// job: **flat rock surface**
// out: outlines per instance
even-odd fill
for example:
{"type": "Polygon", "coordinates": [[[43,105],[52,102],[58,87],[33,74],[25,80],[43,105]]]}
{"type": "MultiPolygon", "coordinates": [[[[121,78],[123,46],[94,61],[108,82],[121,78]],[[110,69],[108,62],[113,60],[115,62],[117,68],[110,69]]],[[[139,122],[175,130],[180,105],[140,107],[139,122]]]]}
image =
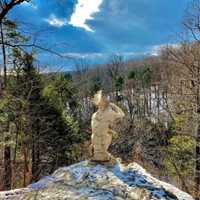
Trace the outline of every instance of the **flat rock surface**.
{"type": "Polygon", "coordinates": [[[115,166],[107,166],[91,163],[88,161],[85,161],[66,167],[61,168],[55,171],[51,176],[45,177],[39,181],[30,185],[26,188],[2,192],[0,194],[0,200],[125,200],[123,199],[130,200],[195,200],[190,195],[167,183],[160,181],[149,174],[141,166],[136,163],[133,163],[127,166],[124,166],[118,162],[115,166]]]}

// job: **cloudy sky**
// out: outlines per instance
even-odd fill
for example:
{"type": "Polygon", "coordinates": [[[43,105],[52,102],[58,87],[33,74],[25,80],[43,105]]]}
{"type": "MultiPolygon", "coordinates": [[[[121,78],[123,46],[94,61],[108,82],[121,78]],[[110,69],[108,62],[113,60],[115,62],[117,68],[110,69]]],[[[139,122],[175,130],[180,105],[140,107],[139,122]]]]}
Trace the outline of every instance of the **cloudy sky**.
{"type": "MultiPolygon", "coordinates": [[[[80,58],[86,58],[91,63],[99,63],[106,62],[110,56],[117,53],[122,55],[126,58],[133,58],[143,55],[156,54],[159,46],[169,43],[171,43],[176,33],[180,31],[181,27],[181,21],[185,10],[188,4],[189,0],[34,0],[32,4],[25,3],[15,8],[11,14],[12,18],[17,20],[29,31],[34,33],[38,42],[44,46],[52,49],[64,55],[80,58]]],[[[67,70],[72,66],[72,62],[66,59],[61,59],[41,51],[39,55],[41,61],[47,64],[58,66],[64,66],[67,70]]]]}

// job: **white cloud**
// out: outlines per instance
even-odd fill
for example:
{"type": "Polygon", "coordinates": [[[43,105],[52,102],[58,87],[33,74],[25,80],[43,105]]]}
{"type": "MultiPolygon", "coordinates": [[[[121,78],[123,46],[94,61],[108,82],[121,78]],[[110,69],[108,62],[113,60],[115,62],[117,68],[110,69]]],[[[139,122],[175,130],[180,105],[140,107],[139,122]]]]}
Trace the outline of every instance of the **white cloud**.
{"type": "Polygon", "coordinates": [[[60,27],[61,27],[67,24],[67,20],[66,19],[62,19],[57,17],[53,14],[52,14],[49,16],[50,17],[44,20],[49,23],[51,26],[60,27]]]}
{"type": "Polygon", "coordinates": [[[153,56],[157,56],[161,54],[160,53],[162,49],[163,48],[167,46],[170,46],[174,48],[178,48],[181,46],[179,44],[171,43],[168,44],[154,45],[150,47],[149,52],[149,54],[153,56]]]}
{"type": "Polygon", "coordinates": [[[104,0],[78,0],[78,3],[76,5],[74,13],[73,13],[69,22],[69,24],[70,24],[76,27],[84,28],[85,30],[93,32],[93,28],[92,30],[86,23],[87,20],[91,20],[94,19],[93,16],[93,14],[99,12],[100,10],[99,8],[103,1],[104,0]]]}
{"type": "Polygon", "coordinates": [[[161,48],[165,46],[163,45],[155,45],[151,47],[149,51],[149,54],[153,56],[158,56],[160,53],[161,48]]]}
{"type": "Polygon", "coordinates": [[[23,5],[31,8],[35,10],[39,9],[37,8],[39,7],[35,4],[37,3],[33,3],[24,1],[22,4],[23,5]]]}
{"type": "Polygon", "coordinates": [[[103,56],[103,54],[101,53],[76,53],[72,52],[74,53],[65,53],[61,55],[71,58],[78,59],[91,59],[103,56]]]}

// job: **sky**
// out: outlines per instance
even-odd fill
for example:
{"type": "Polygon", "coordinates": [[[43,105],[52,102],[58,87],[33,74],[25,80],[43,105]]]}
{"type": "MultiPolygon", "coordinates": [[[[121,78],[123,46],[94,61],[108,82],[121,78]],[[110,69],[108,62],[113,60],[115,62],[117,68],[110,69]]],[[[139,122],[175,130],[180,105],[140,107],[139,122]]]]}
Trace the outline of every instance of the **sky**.
{"type": "Polygon", "coordinates": [[[98,64],[108,62],[111,56],[116,54],[120,54],[126,59],[132,59],[150,55],[157,55],[159,51],[159,47],[170,43],[174,43],[175,34],[181,31],[181,22],[188,4],[191,0],[33,0],[32,3],[24,3],[14,9],[10,14],[11,18],[17,20],[25,33],[32,33],[37,43],[44,47],[62,54],[66,58],[61,58],[43,51],[38,51],[38,59],[42,65],[49,66],[55,69],[61,68],[64,70],[71,70],[74,65],[74,59],[85,59],[90,64],[98,64]],[[70,57],[74,58],[72,59],[66,59],[70,57]]]}

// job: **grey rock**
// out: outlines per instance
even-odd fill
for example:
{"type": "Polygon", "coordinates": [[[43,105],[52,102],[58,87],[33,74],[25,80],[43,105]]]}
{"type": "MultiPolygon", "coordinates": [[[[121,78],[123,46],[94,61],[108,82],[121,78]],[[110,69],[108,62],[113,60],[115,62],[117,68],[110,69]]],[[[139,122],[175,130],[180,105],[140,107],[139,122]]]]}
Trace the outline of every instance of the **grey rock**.
{"type": "Polygon", "coordinates": [[[90,163],[89,161],[85,161],[66,167],[61,168],[55,171],[51,176],[45,177],[39,181],[28,186],[27,188],[3,192],[0,193],[0,200],[77,200],[148,200],[195,200],[190,195],[167,183],[161,181],[155,178],[139,165],[137,163],[133,163],[127,166],[123,166],[119,161],[115,166],[108,166],[90,163]]]}

